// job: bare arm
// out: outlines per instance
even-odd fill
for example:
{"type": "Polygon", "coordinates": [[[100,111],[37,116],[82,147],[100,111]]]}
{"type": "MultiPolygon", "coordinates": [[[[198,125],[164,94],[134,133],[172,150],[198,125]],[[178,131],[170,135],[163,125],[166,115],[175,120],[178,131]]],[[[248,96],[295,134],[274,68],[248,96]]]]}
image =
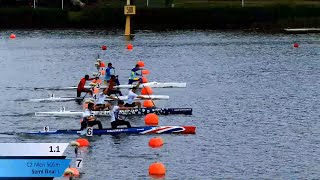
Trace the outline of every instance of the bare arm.
{"type": "Polygon", "coordinates": [[[151,97],[149,97],[139,96],[141,95],[137,96],[137,98],[144,99],[151,99],[151,97]]]}
{"type": "Polygon", "coordinates": [[[111,96],[109,96],[107,97],[113,100],[120,100],[118,98],[111,96]]]}

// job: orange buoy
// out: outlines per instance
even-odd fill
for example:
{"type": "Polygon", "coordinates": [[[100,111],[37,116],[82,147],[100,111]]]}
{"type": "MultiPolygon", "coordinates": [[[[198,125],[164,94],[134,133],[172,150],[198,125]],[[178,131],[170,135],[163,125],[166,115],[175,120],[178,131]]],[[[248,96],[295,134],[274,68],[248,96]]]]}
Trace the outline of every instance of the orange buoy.
{"type": "Polygon", "coordinates": [[[142,69],[142,74],[145,75],[149,75],[150,73],[150,71],[146,69],[144,69],[143,71],[142,69]]]}
{"type": "Polygon", "coordinates": [[[143,106],[147,108],[151,108],[155,106],[156,105],[154,105],[152,100],[146,100],[143,102],[143,106]]]}
{"type": "Polygon", "coordinates": [[[73,176],[78,177],[80,174],[77,168],[70,168],[73,172],[73,176]]]}
{"type": "Polygon", "coordinates": [[[149,167],[149,175],[157,175],[157,176],[161,175],[165,175],[166,171],[165,166],[160,162],[154,162],[156,163],[152,163],[149,167]]]}
{"type": "Polygon", "coordinates": [[[151,138],[149,141],[149,146],[153,148],[157,148],[161,147],[164,143],[161,137],[153,137],[155,138],[151,138]]]}
{"type": "Polygon", "coordinates": [[[154,126],[158,125],[159,121],[159,119],[157,115],[153,113],[149,113],[151,114],[147,114],[145,117],[145,124],[147,125],[154,126]]]}
{"type": "Polygon", "coordinates": [[[294,43],[293,46],[294,48],[298,48],[299,46],[299,44],[298,43],[294,43]]]}
{"type": "Polygon", "coordinates": [[[133,45],[131,44],[127,44],[127,48],[128,50],[132,50],[133,49],[133,45]]]}
{"type": "Polygon", "coordinates": [[[149,95],[153,94],[152,88],[148,86],[144,86],[141,91],[141,94],[144,95],[149,95]]]}
{"type": "Polygon", "coordinates": [[[11,40],[12,39],[16,38],[16,35],[12,33],[10,36],[11,40]]]}
{"type": "Polygon", "coordinates": [[[142,83],[147,83],[148,81],[149,80],[145,77],[142,77],[142,83]]]}
{"type": "Polygon", "coordinates": [[[64,176],[67,177],[78,177],[80,174],[77,168],[67,168],[64,172],[64,176]]]}
{"type": "Polygon", "coordinates": [[[80,147],[90,146],[89,145],[89,141],[87,139],[83,138],[80,138],[75,141],[78,142],[80,147]]]}
{"type": "Polygon", "coordinates": [[[103,45],[101,47],[102,50],[107,50],[107,46],[103,45]]]}
{"type": "Polygon", "coordinates": [[[140,68],[145,66],[145,65],[143,61],[140,60],[136,63],[138,64],[140,68]]]}

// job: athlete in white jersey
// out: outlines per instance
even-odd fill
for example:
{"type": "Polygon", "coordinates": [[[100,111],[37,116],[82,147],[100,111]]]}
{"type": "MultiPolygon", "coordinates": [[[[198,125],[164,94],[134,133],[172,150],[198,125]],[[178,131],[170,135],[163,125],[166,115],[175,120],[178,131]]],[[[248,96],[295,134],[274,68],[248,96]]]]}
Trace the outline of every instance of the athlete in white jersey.
{"type": "Polygon", "coordinates": [[[136,98],[144,99],[148,99],[150,98],[146,98],[142,96],[140,96],[136,94],[137,88],[138,87],[139,87],[140,83],[140,81],[137,85],[137,86],[133,87],[128,93],[127,97],[128,97],[127,99],[127,103],[123,106],[128,107],[134,107],[138,106],[138,108],[141,108],[141,102],[134,102],[135,97],[136,98]]]}
{"type": "Polygon", "coordinates": [[[97,111],[108,109],[111,110],[111,104],[109,102],[105,102],[106,98],[110,98],[115,100],[119,100],[113,97],[110,97],[107,95],[108,91],[107,89],[104,89],[103,92],[99,93],[96,98],[95,102],[95,106],[94,110],[97,111]]]}
{"type": "Polygon", "coordinates": [[[121,118],[119,114],[120,112],[120,110],[125,110],[134,109],[130,107],[124,107],[124,102],[120,100],[118,102],[118,105],[114,106],[111,112],[111,125],[112,129],[116,129],[118,127],[116,126],[122,125],[126,125],[128,129],[129,128],[131,127],[130,122],[126,121],[125,122],[125,118],[121,118]]]}
{"type": "Polygon", "coordinates": [[[85,129],[87,127],[91,127],[95,125],[98,125],[99,129],[102,129],[103,128],[101,122],[95,118],[94,113],[91,111],[94,109],[94,105],[93,103],[89,103],[88,105],[88,109],[85,110],[83,114],[83,119],[81,123],[81,130],[85,129]]]}

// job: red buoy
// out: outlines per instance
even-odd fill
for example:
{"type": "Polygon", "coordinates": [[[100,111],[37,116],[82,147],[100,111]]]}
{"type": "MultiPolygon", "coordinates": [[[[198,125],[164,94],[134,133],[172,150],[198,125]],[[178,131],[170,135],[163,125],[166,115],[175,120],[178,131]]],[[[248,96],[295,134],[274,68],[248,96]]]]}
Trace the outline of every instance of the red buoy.
{"type": "Polygon", "coordinates": [[[75,141],[78,142],[80,147],[90,146],[88,145],[90,144],[88,140],[84,138],[80,138],[75,141]]]}
{"type": "Polygon", "coordinates": [[[149,175],[165,175],[166,173],[166,169],[164,165],[160,162],[154,162],[156,163],[152,163],[149,167],[149,175]]]}
{"type": "Polygon", "coordinates": [[[132,50],[133,49],[133,45],[131,44],[127,44],[127,48],[128,50],[132,50]]]}
{"type": "Polygon", "coordinates": [[[148,81],[149,80],[145,77],[142,77],[142,83],[147,83],[148,81]]]}
{"type": "Polygon", "coordinates": [[[10,37],[11,39],[15,39],[16,37],[16,35],[15,34],[11,34],[10,37]]]}
{"type": "MultiPolygon", "coordinates": [[[[150,113],[146,115],[145,118],[145,124],[148,125],[153,126],[157,126],[159,124],[159,120],[158,115],[157,115],[153,113],[150,113]]],[[[153,107],[153,104],[152,105],[153,107]]]]}
{"type": "Polygon", "coordinates": [[[107,46],[103,45],[101,47],[102,50],[107,50],[107,46]]]}
{"type": "Polygon", "coordinates": [[[161,147],[164,143],[161,137],[155,137],[150,139],[148,145],[149,143],[149,146],[153,148],[157,148],[161,147]]]}
{"type": "Polygon", "coordinates": [[[139,60],[137,63],[139,66],[140,67],[144,67],[145,66],[144,61],[139,60]]]}
{"type": "Polygon", "coordinates": [[[150,71],[146,69],[144,69],[143,71],[142,69],[142,74],[145,75],[149,75],[150,73],[150,71]]]}
{"type": "Polygon", "coordinates": [[[153,94],[152,88],[148,86],[144,86],[141,91],[141,94],[144,95],[149,95],[153,94]]]}

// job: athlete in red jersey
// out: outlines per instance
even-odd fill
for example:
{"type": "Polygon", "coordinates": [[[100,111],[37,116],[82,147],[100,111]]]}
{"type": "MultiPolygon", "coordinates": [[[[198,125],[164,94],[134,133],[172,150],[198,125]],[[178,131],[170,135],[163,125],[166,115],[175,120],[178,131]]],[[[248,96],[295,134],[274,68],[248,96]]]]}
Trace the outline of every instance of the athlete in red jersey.
{"type": "Polygon", "coordinates": [[[114,89],[114,86],[118,85],[116,83],[116,77],[113,75],[111,75],[111,78],[109,82],[108,91],[107,95],[110,96],[112,94],[120,94],[118,95],[122,96],[122,94],[120,90],[116,89],[114,89]]]}
{"type": "Polygon", "coordinates": [[[89,78],[89,75],[85,75],[85,77],[81,79],[78,85],[77,90],[77,97],[80,97],[81,96],[81,92],[86,92],[91,94],[92,96],[92,91],[88,89],[87,89],[84,87],[86,83],[87,80],[92,80],[96,78],[89,78]]]}

